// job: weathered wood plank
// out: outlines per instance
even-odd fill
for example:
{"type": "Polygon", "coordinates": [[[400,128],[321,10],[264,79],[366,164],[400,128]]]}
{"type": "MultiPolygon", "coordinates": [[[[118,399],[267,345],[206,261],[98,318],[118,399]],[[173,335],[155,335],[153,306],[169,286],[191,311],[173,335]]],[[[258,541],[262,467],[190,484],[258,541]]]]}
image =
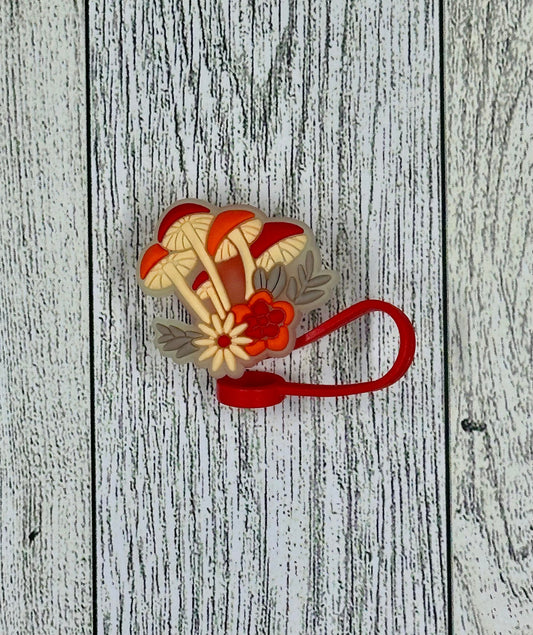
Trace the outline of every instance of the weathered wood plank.
{"type": "Polygon", "coordinates": [[[454,621],[457,633],[529,633],[533,627],[533,449],[531,429],[533,410],[532,373],[533,292],[532,281],[533,257],[533,75],[533,5],[521,0],[503,3],[478,0],[446,2],[446,102],[448,197],[448,253],[450,325],[450,412],[452,441],[454,621]]]}
{"type": "Polygon", "coordinates": [[[0,633],[23,633],[90,632],[91,580],[90,455],[87,227],[85,131],[84,25],[83,2],[37,3],[25,0],[0,2],[0,197],[2,209],[0,219],[0,520],[0,633]]]}
{"type": "MultiPolygon", "coordinates": [[[[439,162],[438,16],[435,2],[303,2],[250,1],[129,3],[101,0],[90,5],[95,240],[98,509],[99,626],[107,632],[281,633],[388,632],[444,633],[446,592],[441,264],[439,162]],[[176,301],[147,299],[136,287],[135,264],[162,209],[183,196],[198,196],[222,204],[247,201],[268,213],[297,217],[314,226],[327,265],[339,269],[343,278],[336,300],[314,317],[314,322],[364,296],[384,297],[400,305],[413,317],[420,339],[415,366],[402,383],[381,394],[343,400],[292,400],[265,412],[238,412],[216,405],[213,385],[204,372],[176,367],[158,355],[152,343],[152,317],[173,312],[185,318],[176,301]]],[[[392,327],[375,317],[275,366],[288,377],[328,382],[375,374],[393,360],[392,327]]]]}

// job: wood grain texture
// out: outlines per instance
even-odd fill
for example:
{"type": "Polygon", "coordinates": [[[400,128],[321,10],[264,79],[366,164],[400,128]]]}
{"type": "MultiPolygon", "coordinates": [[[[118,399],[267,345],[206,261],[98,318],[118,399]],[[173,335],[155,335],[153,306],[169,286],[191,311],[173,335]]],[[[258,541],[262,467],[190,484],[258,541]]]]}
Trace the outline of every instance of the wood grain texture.
{"type": "MultiPolygon", "coordinates": [[[[99,629],[103,632],[182,633],[442,633],[446,631],[445,477],[444,456],[439,135],[438,22],[436,3],[417,1],[305,2],[221,1],[137,3],[100,0],[90,4],[95,297],[99,629]],[[259,206],[267,213],[299,218],[313,226],[327,265],[341,271],[342,281],[334,301],[310,319],[311,324],[363,297],[381,297],[400,305],[413,319],[420,339],[415,365],[404,380],[384,393],[340,400],[290,400],[268,411],[235,411],[215,403],[213,383],[203,371],[175,366],[156,352],[150,323],[156,315],[187,317],[176,300],[144,298],[134,280],[137,257],[152,238],[159,212],[174,201],[190,195],[219,203],[244,202],[259,206]]],[[[338,382],[379,373],[391,364],[396,344],[391,324],[376,316],[274,365],[285,376],[305,381],[338,382]]]]}
{"type": "Polygon", "coordinates": [[[87,224],[85,134],[85,107],[83,2],[38,3],[26,1],[0,3],[0,270],[0,633],[30,633],[89,632],[91,624],[91,567],[89,378],[87,224]]]}
{"type": "Polygon", "coordinates": [[[482,0],[446,2],[446,104],[448,195],[448,252],[450,324],[450,414],[452,438],[454,621],[457,633],[533,633],[533,374],[532,370],[533,294],[532,280],[533,260],[533,4],[521,1],[501,3],[482,0]]]}

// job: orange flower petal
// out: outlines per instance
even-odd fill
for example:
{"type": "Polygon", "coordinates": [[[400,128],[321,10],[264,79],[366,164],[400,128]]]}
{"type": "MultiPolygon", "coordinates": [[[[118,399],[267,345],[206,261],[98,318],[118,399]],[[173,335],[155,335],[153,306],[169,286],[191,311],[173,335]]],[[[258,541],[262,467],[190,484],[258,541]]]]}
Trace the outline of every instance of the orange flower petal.
{"type": "Polygon", "coordinates": [[[262,290],[257,292],[250,298],[249,302],[249,306],[251,306],[256,302],[260,300],[264,300],[266,302],[270,305],[272,305],[272,296],[269,292],[265,290],[262,290]]]}
{"type": "Polygon", "coordinates": [[[275,338],[268,340],[267,345],[270,350],[276,351],[280,351],[284,349],[288,345],[289,339],[289,332],[286,326],[280,328],[279,335],[275,338]]]}
{"type": "Polygon", "coordinates": [[[245,317],[251,313],[251,311],[248,305],[239,304],[232,307],[231,310],[235,316],[236,323],[238,324],[243,322],[245,317]]]}
{"type": "Polygon", "coordinates": [[[294,310],[293,306],[289,303],[284,301],[273,302],[273,308],[278,308],[284,311],[286,318],[284,321],[284,324],[287,325],[291,323],[294,317],[294,310]]]}
{"type": "Polygon", "coordinates": [[[266,348],[266,342],[262,340],[257,341],[245,346],[245,350],[250,356],[254,356],[258,355],[263,352],[266,348]]]}

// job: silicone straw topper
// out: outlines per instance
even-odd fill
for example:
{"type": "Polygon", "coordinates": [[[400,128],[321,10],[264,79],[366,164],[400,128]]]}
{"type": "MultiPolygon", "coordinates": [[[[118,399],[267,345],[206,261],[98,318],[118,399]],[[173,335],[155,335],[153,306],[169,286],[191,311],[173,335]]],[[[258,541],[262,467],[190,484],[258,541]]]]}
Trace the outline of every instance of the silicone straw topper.
{"type": "Polygon", "coordinates": [[[414,355],[414,332],[409,321],[401,311],[386,303],[374,300],[359,303],[303,336],[297,337],[297,330],[303,314],[325,303],[339,280],[336,273],[322,268],[320,255],[310,228],[294,220],[268,218],[258,209],[243,205],[218,208],[203,201],[186,199],[171,207],[161,218],[156,233],[156,241],[146,249],[139,262],[138,271],[139,284],[146,293],[157,296],[176,294],[191,314],[191,324],[165,319],[155,319],[156,344],[161,353],[179,363],[193,362],[219,380],[217,394],[222,403],[242,407],[263,407],[279,403],[288,394],[331,396],[376,390],[396,381],[405,373],[414,355]],[[380,380],[346,386],[308,386],[292,384],[273,374],[248,370],[266,357],[284,357],[295,349],[314,341],[369,311],[385,311],[395,319],[401,334],[400,352],[393,368],[380,380]]]}

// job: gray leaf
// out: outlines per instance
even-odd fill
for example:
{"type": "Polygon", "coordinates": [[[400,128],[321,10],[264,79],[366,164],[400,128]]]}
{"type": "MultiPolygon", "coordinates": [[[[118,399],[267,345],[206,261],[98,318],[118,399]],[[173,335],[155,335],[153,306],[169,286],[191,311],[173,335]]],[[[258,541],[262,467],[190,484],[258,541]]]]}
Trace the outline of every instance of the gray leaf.
{"type": "Polygon", "coordinates": [[[265,270],[262,268],[258,268],[253,275],[253,280],[254,288],[257,290],[266,288],[267,282],[267,278],[265,270]]]}
{"type": "Polygon", "coordinates": [[[298,298],[295,302],[295,304],[300,305],[308,304],[312,303],[321,298],[324,294],[324,290],[311,290],[305,292],[300,296],[298,298]]]}
{"type": "Polygon", "coordinates": [[[179,349],[182,344],[182,343],[178,341],[174,338],[165,343],[163,347],[162,346],[162,350],[167,351],[174,351],[179,349]]]}
{"type": "Polygon", "coordinates": [[[158,339],[158,343],[162,344],[172,340],[176,339],[171,333],[160,336],[158,339]]]}
{"type": "Polygon", "coordinates": [[[158,330],[163,334],[171,334],[169,327],[164,324],[157,322],[155,322],[155,325],[158,330]]]}
{"type": "Polygon", "coordinates": [[[270,290],[276,284],[280,274],[281,270],[281,265],[277,264],[279,265],[277,265],[273,267],[268,275],[267,289],[270,290]]]}
{"type": "Polygon", "coordinates": [[[277,297],[284,291],[287,279],[287,275],[284,267],[280,265],[276,268],[278,269],[278,273],[273,282],[273,275],[270,276],[269,281],[269,289],[275,299],[277,297]]]}
{"type": "Polygon", "coordinates": [[[175,352],[175,358],[179,360],[184,358],[198,351],[197,347],[190,341],[183,346],[175,352]]]}
{"type": "Polygon", "coordinates": [[[167,344],[171,341],[173,343],[175,348],[168,350],[173,350],[186,343],[190,341],[190,338],[183,337],[174,337],[171,335],[163,336],[158,339],[158,344],[167,344]]]}
{"type": "Polygon", "coordinates": [[[298,266],[298,275],[300,283],[300,285],[302,289],[306,287],[307,283],[307,276],[304,268],[301,264],[299,265],[298,266]]]}
{"type": "Polygon", "coordinates": [[[307,253],[305,263],[305,267],[307,274],[308,279],[312,276],[314,269],[314,254],[312,250],[309,250],[307,253]]]}
{"type": "Polygon", "coordinates": [[[293,277],[291,277],[288,283],[286,292],[287,296],[290,300],[294,301],[296,297],[298,289],[296,279],[293,277]]]}
{"type": "Polygon", "coordinates": [[[308,288],[321,287],[326,285],[331,279],[331,274],[321,274],[310,279],[307,285],[308,288]]]}
{"type": "Polygon", "coordinates": [[[180,350],[193,346],[196,351],[196,348],[190,339],[184,338],[174,338],[166,343],[163,347],[163,351],[176,351],[176,354],[181,356],[180,350]]]}
{"type": "Polygon", "coordinates": [[[185,334],[189,340],[192,340],[201,337],[203,334],[199,331],[189,330],[185,332],[185,334]]]}
{"type": "Polygon", "coordinates": [[[180,337],[172,337],[168,339],[163,340],[161,337],[158,341],[158,344],[163,345],[163,350],[178,350],[182,346],[188,343],[190,340],[186,338],[180,337]]]}
{"type": "MultiPolygon", "coordinates": [[[[196,350],[192,342],[196,338],[201,334],[191,328],[186,331],[182,327],[175,324],[167,324],[155,321],[155,327],[161,334],[157,339],[157,343],[161,350],[166,352],[171,351],[176,351],[175,356],[180,357],[184,356],[182,351],[187,350],[187,355],[196,350]],[[193,345],[193,350],[190,349],[193,345]]],[[[186,328],[188,326],[182,325],[186,328]]]]}
{"type": "Polygon", "coordinates": [[[174,325],[169,325],[169,329],[172,334],[176,337],[182,337],[185,335],[185,331],[182,329],[174,325]]]}

